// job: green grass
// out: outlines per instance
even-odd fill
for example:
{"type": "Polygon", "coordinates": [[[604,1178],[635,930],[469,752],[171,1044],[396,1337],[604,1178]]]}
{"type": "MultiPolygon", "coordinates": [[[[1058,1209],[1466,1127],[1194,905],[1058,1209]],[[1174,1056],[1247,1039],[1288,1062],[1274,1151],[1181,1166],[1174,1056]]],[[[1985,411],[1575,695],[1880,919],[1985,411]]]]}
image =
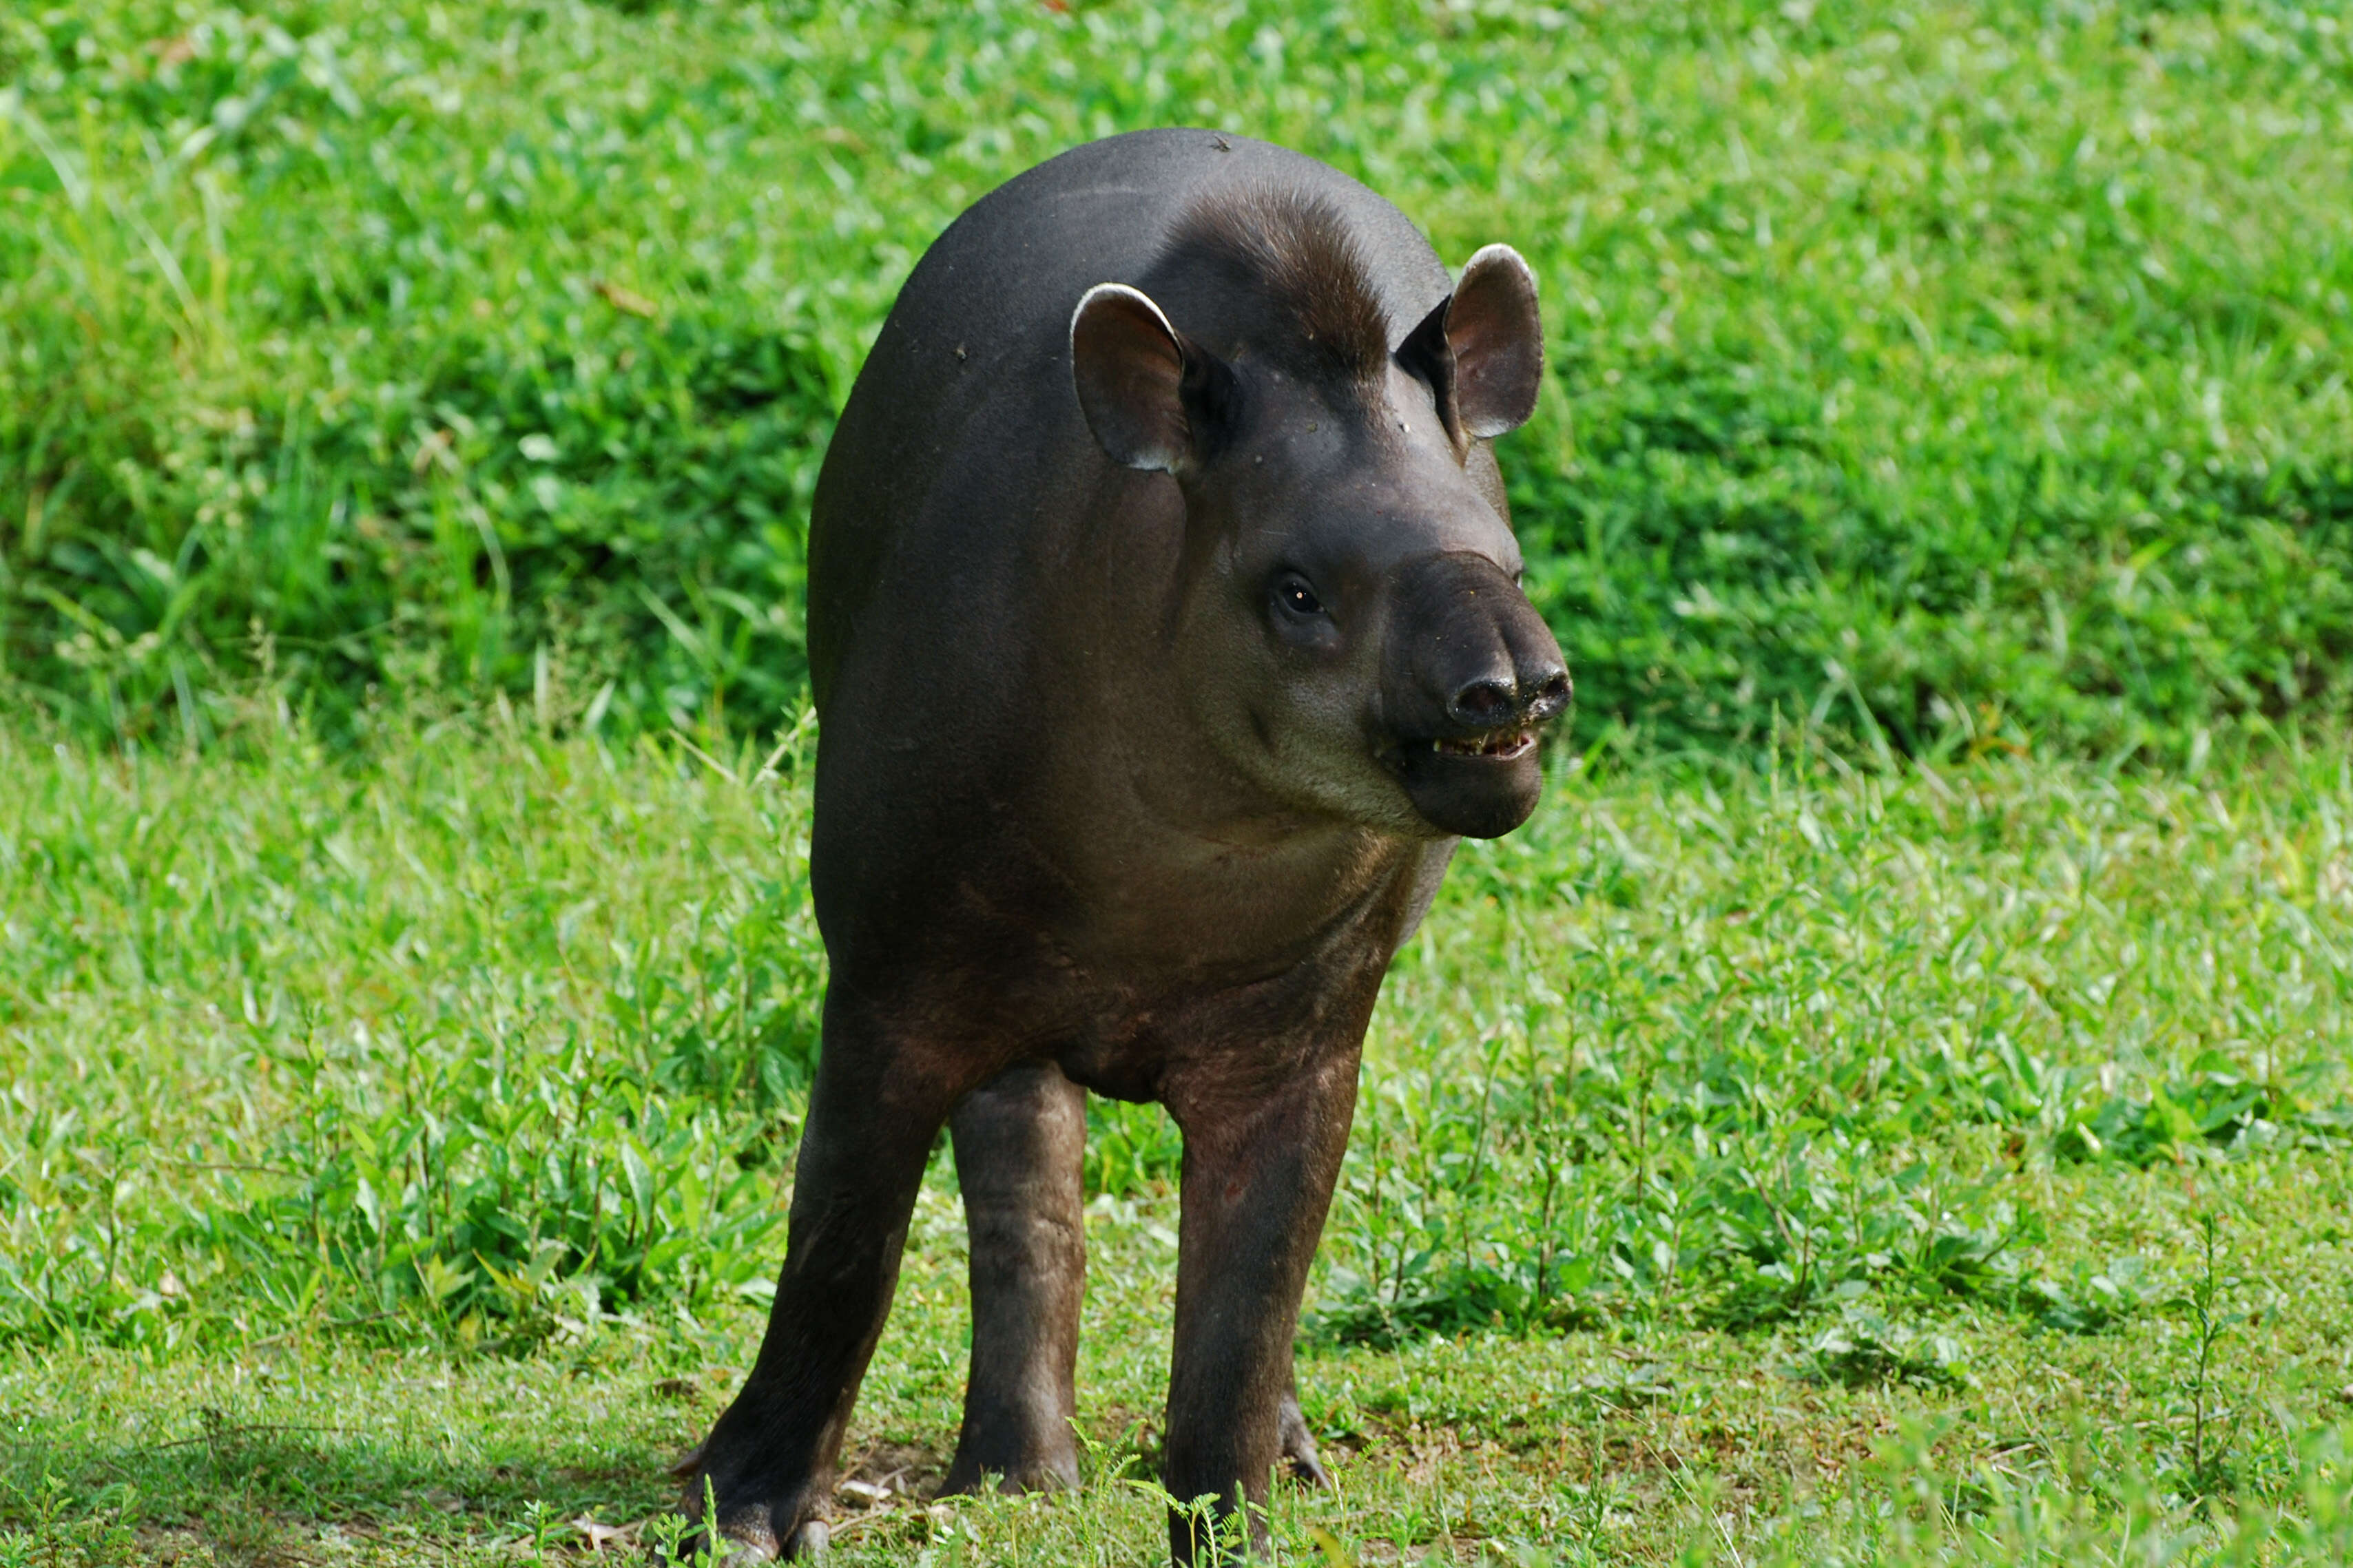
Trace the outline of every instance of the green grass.
{"type": "MultiPolygon", "coordinates": [[[[1358,1120],[1303,1332],[1303,1401],[1342,1479],[1336,1497],[1282,1493],[1276,1525],[1290,1552],[1365,1561],[1941,1563],[2046,1560],[2338,1563],[2353,1546],[2346,1453],[2353,1384],[2353,1083],[2341,1047],[2353,1009],[2353,751],[2289,744],[2166,779],[2007,758],[1861,772],[1794,735],[1767,771],[1567,766],[1523,834],[1467,850],[1377,1015],[1358,1120]]],[[[581,1547],[575,1519],[633,1525],[748,1362],[774,1266],[822,968],[801,885],[807,732],[765,746],[551,737],[510,712],[381,715],[367,751],[336,755],[255,701],[211,753],[101,751],[19,724],[0,738],[0,1562],[204,1560],[505,1561],[581,1547]]],[[[1159,1110],[1096,1104],[1082,1411],[1091,1482],[1074,1500],[947,1504],[844,1497],[849,1562],[1151,1562],[1162,1539],[1149,1490],[1173,1285],[1173,1138],[1159,1110]]],[[[859,1476],[921,1490],[952,1447],[965,1335],[959,1212],[944,1154],[923,1196],[900,1300],[852,1435],[859,1476]]]]}
{"type": "Polygon", "coordinates": [[[106,0],[0,18],[0,670],[15,693],[102,734],[206,733],[252,675],[268,668],[334,733],[373,687],[550,702],[550,668],[575,676],[562,719],[666,729],[674,714],[765,731],[797,701],[804,507],[831,416],[901,278],[943,224],[994,184],[1077,141],[1135,125],[1204,121],[1285,142],[1360,174],[1424,224],[1450,258],[1507,237],[1541,276],[1555,371],[1535,426],[1503,448],[1540,600],[1579,674],[1581,733],[1753,750],[1779,713],[1915,752],[1954,742],[2185,758],[2246,719],[2353,709],[2353,31],[2334,10],[2256,0],[1514,5],[731,5],[324,0],[248,9],[192,0],[106,0]]]}
{"type": "MultiPolygon", "coordinates": [[[[865,345],[921,247],[990,185],[1080,139],[1146,123],[1219,123],[1322,155],[1398,200],[1451,259],[1508,238],[1539,271],[1554,366],[1536,420],[1502,448],[1535,595],[1577,669],[1581,703],[1544,813],[1508,841],[1468,847],[1376,1016],[1359,1116],[1302,1330],[1302,1396],[1342,1488],[1279,1494],[1275,1532],[1293,1562],[2340,1563],[2353,1559],[2353,26],[2325,6],[2111,3],[932,6],[96,0],[0,19],[0,1563],[568,1561],[667,1500],[662,1467],[703,1429],[751,1355],[775,1266],[824,971],[807,905],[801,540],[817,462],[865,345]]],[[[840,1551],[850,1563],[1154,1563],[1163,1538],[1151,1489],[1173,1279],[1175,1133],[1156,1109],[1093,1107],[1081,1495],[927,1504],[955,1426],[965,1336],[959,1212],[944,1156],[923,1194],[898,1307],[854,1429],[840,1551]]]]}

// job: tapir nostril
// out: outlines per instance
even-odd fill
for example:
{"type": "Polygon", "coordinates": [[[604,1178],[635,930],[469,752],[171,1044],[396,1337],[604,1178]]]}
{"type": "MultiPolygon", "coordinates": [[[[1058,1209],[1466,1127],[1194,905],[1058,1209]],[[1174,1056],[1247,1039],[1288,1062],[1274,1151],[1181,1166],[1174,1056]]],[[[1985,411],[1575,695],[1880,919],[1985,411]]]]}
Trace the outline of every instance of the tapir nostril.
{"type": "Polygon", "coordinates": [[[1572,689],[1569,678],[1565,670],[1554,672],[1535,687],[1527,706],[1527,717],[1535,721],[1541,722],[1548,721],[1566,710],[1570,702],[1572,689]]]}
{"type": "Polygon", "coordinates": [[[1449,705],[1451,714],[1458,722],[1482,729],[1498,727],[1517,716],[1518,705],[1514,689],[1501,680],[1481,679],[1468,684],[1456,692],[1449,705]]]}

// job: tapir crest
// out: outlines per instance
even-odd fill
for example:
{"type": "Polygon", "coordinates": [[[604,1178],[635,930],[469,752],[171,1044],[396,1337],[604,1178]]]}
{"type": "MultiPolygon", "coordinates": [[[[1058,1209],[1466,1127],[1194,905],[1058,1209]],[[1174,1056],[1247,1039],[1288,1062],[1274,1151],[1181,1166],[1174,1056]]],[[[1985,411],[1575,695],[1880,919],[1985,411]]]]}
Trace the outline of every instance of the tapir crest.
{"type": "MultiPolygon", "coordinates": [[[[934,1137],[948,1124],[970,1231],[975,1338],[951,1489],[1076,1484],[1074,1361],[1084,1255],[1081,1173],[1087,1092],[1165,1103],[1185,1136],[1176,1330],[1163,1462],[1172,1495],[1262,1504],[1278,1458],[1312,1482],[1323,1472],[1293,1390],[1292,1345],[1303,1288],[1349,1131],[1364,1031],[1388,963],[1429,905],[1459,837],[1510,832],[1537,803],[1540,736],[1571,696],[1557,645],[1528,603],[1490,443],[1530,416],[1544,373],[1535,277],[1508,246],[1477,251],[1455,279],[1397,208],[1321,163],[1238,136],[1159,130],[1075,148],[987,195],[943,233],[909,278],[858,380],[820,474],[810,534],[809,648],[820,725],[811,882],[831,973],[782,1272],[765,1339],[742,1392],[688,1462],[689,1510],[754,1556],[820,1546],[839,1445],[889,1304],[912,1205],[934,1137]]],[[[1188,1563],[1208,1550],[1172,1514],[1171,1552],[1188,1563]]]]}

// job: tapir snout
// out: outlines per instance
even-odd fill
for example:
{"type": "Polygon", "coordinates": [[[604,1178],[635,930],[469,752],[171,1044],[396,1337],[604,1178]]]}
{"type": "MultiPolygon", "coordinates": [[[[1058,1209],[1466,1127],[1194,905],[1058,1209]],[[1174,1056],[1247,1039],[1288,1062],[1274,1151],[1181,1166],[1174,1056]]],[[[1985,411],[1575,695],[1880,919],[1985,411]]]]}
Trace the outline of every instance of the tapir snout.
{"type": "Polygon", "coordinates": [[[1482,838],[1504,835],[1526,820],[1541,791],[1539,733],[1571,702],[1571,682],[1556,639],[1515,582],[1488,556],[1450,552],[1403,570],[1396,583],[1389,658],[1382,696],[1391,763],[1417,811],[1439,831],[1482,838]]]}

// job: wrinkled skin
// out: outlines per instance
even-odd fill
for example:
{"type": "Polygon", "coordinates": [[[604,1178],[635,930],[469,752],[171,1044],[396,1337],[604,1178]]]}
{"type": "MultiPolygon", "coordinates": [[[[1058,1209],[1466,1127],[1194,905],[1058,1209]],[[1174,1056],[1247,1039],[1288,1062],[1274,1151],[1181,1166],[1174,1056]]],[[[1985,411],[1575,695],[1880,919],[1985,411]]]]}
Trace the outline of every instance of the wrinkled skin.
{"type": "MultiPolygon", "coordinates": [[[[1255,1542],[1277,1458],[1312,1480],[1323,1474],[1293,1393],[1291,1341],[1353,1111],[1361,1041],[1385,968],[1431,899],[1459,836],[1507,833],[1534,808],[1540,782],[1535,737],[1569,698],[1558,649],[1515,585],[1520,563],[1487,440],[1526,416],[1541,363],[1531,278],[1502,247],[1479,254],[1456,287],[1419,234],[1388,203],[1317,163],[1233,136],[1157,131],[1081,147],[989,195],[944,234],[909,279],[859,379],[820,477],[810,541],[810,652],[821,722],[811,881],[832,972],[782,1272],[765,1341],[742,1393],[685,1466],[691,1502],[709,1479],[723,1534],[757,1556],[818,1544],[844,1426],[889,1306],[913,1201],[936,1131],[949,1124],[970,1226],[975,1335],[965,1418],[948,1487],[1073,1485],[1074,1368],[1083,1256],[1080,1175],[1086,1091],[1165,1103],[1184,1134],[1176,1320],[1163,1456],[1169,1492],[1253,1510],[1255,1542]],[[1338,224],[1377,316],[1371,359],[1326,375],[1260,296],[1171,248],[1172,223],[1208,204],[1265,203],[1293,195],[1338,224]]],[[[1172,1517],[1171,1551],[1187,1563],[1199,1550],[1172,1517]]]]}

